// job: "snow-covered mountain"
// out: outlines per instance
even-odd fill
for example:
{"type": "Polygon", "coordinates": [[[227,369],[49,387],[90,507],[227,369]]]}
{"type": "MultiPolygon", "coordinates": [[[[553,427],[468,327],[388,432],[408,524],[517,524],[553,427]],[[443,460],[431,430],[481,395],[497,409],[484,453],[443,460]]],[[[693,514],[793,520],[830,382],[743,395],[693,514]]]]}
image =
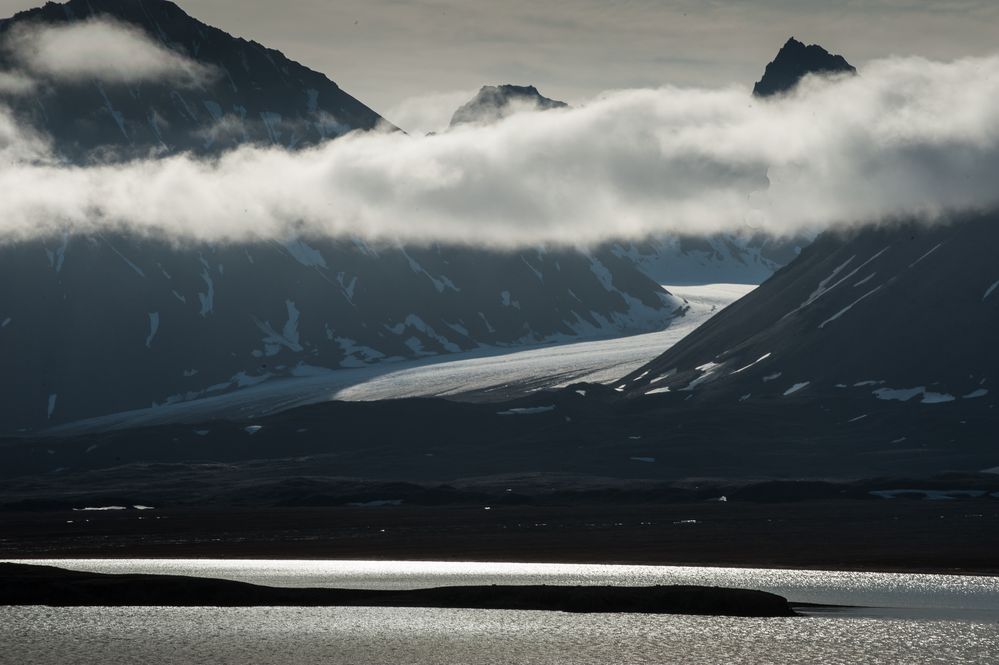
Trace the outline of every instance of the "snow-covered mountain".
{"type": "MultiPolygon", "coordinates": [[[[471,349],[481,345],[509,345],[616,335],[662,329],[685,305],[612,250],[488,252],[464,247],[375,247],[349,240],[289,238],[285,242],[238,245],[178,245],[121,233],[71,235],[0,245],[0,432],[39,426],[218,393],[318,366],[334,368],[471,349]]],[[[166,47],[222,74],[199,87],[179,89],[172,82],[110,83],[49,81],[11,103],[20,120],[51,136],[55,150],[73,162],[185,151],[208,154],[246,141],[294,148],[383,123],[380,117],[325,78],[271,50],[200,23],[166,0],[72,0],[25,12],[0,23],[3,34],[27,25],[75,23],[99,14],[138,28],[166,47]]],[[[17,65],[0,61],[0,71],[17,65]]]]}

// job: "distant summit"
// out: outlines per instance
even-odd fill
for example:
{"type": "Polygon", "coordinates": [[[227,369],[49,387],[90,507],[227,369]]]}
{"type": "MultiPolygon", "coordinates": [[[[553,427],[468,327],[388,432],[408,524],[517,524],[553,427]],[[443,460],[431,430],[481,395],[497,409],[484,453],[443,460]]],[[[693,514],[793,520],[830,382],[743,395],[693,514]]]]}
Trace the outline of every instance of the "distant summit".
{"type": "Polygon", "coordinates": [[[533,86],[506,85],[483,86],[474,98],[459,108],[454,114],[450,123],[451,128],[462,123],[481,122],[496,122],[520,108],[533,106],[536,110],[545,110],[568,107],[566,103],[545,97],[533,86]]]}
{"type": "Polygon", "coordinates": [[[807,45],[791,37],[780,50],[774,60],[767,65],[763,77],[754,86],[753,95],[761,97],[771,96],[793,89],[804,76],[811,73],[828,73],[847,72],[855,75],[856,69],[841,56],[832,54],[817,45],[807,45]]]}

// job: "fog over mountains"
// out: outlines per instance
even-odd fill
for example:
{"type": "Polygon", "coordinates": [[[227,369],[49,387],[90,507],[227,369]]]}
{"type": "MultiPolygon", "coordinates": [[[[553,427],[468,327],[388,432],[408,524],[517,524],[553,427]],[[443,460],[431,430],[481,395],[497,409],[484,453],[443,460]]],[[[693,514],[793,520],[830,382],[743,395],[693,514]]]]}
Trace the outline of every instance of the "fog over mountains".
{"type": "MultiPolygon", "coordinates": [[[[649,349],[649,364],[612,384],[537,392],[502,405],[434,403],[318,404],[242,423],[150,427],[131,461],[239,458],[250,435],[254,459],[326,456],[316,468],[347,475],[434,478],[543,471],[674,478],[713,473],[761,477],[986,469],[999,464],[994,452],[999,276],[989,248],[996,245],[999,68],[994,57],[947,63],[895,58],[872,63],[859,73],[842,57],[792,39],[785,44],[754,89],[620,91],[578,106],[552,101],[531,85],[488,85],[455,112],[451,128],[432,136],[408,136],[327,80],[278,54],[199,23],[169,2],[70,1],[0,22],[5,37],[2,151],[13,165],[0,176],[11,197],[0,205],[0,432],[25,434],[83,418],[222,394],[280,378],[476,349],[569,341],[662,329],[684,315],[687,304],[662,284],[764,283],[669,349],[649,349]],[[154,65],[81,71],[45,47],[54,29],[79,29],[71,38],[139,40],[154,65]],[[331,443],[334,432],[359,432],[370,418],[380,421],[362,434],[331,443]],[[153,452],[166,441],[179,442],[169,454],[153,452]],[[17,34],[39,36],[28,48],[17,34]]],[[[119,461],[133,439],[121,433],[64,439],[68,468],[100,468],[119,461]]],[[[56,463],[23,449],[18,465],[38,473],[56,463]]]]}
{"type": "MultiPolygon", "coordinates": [[[[508,345],[638,332],[665,327],[685,306],[610,246],[585,252],[539,249],[514,253],[442,246],[369,245],[362,240],[298,237],[234,244],[172,242],[110,229],[81,235],[68,230],[52,237],[0,245],[0,329],[3,372],[0,414],[4,429],[30,427],[225,392],[276,377],[309,373],[311,367],[354,367],[368,363],[466,350],[483,345],[508,345]]],[[[0,23],[0,34],[49,38],[51,31],[84,30],[83,39],[133,37],[132,30],[195,62],[205,78],[195,81],[137,73],[133,79],[87,71],[66,81],[53,53],[36,53],[28,63],[10,54],[0,67],[14,72],[21,66],[40,78],[34,88],[11,97],[14,116],[49,136],[55,153],[78,163],[143,154],[212,153],[243,143],[275,144],[294,150],[355,129],[368,129],[387,123],[324,77],[262,47],[201,24],[169,2],[142,3],[108,0],[47,5],[0,23]]],[[[201,223],[212,225],[210,207],[201,223]]]]}
{"type": "Polygon", "coordinates": [[[5,99],[19,117],[50,136],[59,155],[80,163],[97,154],[119,158],[185,152],[213,154],[247,143],[276,144],[292,148],[312,145],[355,129],[371,129],[385,121],[375,112],[349,95],[324,75],[311,70],[258,43],[246,41],[195,20],[172,2],[136,2],[128,0],[102,0],[95,2],[50,3],[0,22],[0,37],[8,46],[0,61],[0,69],[11,71],[26,70],[26,74],[39,79],[31,93],[5,99]],[[122,41],[120,53],[112,52],[106,63],[94,62],[92,49],[82,46],[91,41],[101,41],[113,46],[122,41]],[[137,47],[140,59],[150,44],[163,50],[149,55],[150,66],[134,65],[137,47]],[[176,60],[160,65],[164,53],[176,60]]]}

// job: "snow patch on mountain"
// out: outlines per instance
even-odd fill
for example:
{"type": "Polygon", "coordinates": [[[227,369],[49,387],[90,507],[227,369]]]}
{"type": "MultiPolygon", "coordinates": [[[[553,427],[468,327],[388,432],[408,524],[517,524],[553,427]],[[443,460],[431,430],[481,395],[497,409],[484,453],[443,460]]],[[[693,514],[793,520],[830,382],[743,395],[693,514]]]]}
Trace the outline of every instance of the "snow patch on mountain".
{"type": "Polygon", "coordinates": [[[283,246],[295,260],[307,267],[317,267],[328,268],[327,263],[320,251],[310,246],[305,242],[297,237],[286,241],[283,246]]]}
{"type": "Polygon", "coordinates": [[[300,352],[304,350],[300,342],[298,327],[300,313],[293,301],[286,300],[287,319],[280,333],[276,332],[269,321],[263,321],[255,320],[256,325],[265,335],[262,339],[264,346],[263,356],[275,356],[284,348],[294,352],[300,352]]]}
{"type": "Polygon", "coordinates": [[[152,312],[148,314],[149,326],[149,333],[145,340],[145,344],[146,348],[151,348],[151,344],[159,329],[160,321],[160,316],[158,312],[152,312]]]}
{"type": "Polygon", "coordinates": [[[921,403],[928,404],[935,404],[951,402],[956,399],[953,395],[929,391],[924,386],[904,389],[882,388],[878,389],[872,392],[879,400],[892,400],[906,402],[918,396],[922,395],[921,403]]]}

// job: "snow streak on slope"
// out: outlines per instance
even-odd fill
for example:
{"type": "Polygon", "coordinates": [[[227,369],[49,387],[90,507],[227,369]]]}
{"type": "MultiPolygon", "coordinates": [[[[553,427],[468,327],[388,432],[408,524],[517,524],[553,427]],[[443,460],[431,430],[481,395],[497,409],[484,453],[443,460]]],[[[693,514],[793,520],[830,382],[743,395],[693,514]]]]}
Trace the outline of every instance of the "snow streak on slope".
{"type": "Polygon", "coordinates": [[[509,353],[493,347],[485,347],[469,352],[430,359],[378,364],[354,369],[333,370],[301,366],[292,378],[275,379],[224,395],[110,415],[69,424],[50,430],[53,434],[145,426],[173,422],[195,422],[215,418],[254,418],[300,406],[332,400],[363,401],[398,398],[467,395],[486,400],[491,395],[499,400],[546,388],[557,388],[581,381],[603,383],[616,380],[646,363],[687,335],[723,308],[752,290],[756,286],[739,284],[712,284],[708,285],[666,288],[689,303],[689,311],[662,331],[619,338],[569,344],[536,346],[509,353]]]}

